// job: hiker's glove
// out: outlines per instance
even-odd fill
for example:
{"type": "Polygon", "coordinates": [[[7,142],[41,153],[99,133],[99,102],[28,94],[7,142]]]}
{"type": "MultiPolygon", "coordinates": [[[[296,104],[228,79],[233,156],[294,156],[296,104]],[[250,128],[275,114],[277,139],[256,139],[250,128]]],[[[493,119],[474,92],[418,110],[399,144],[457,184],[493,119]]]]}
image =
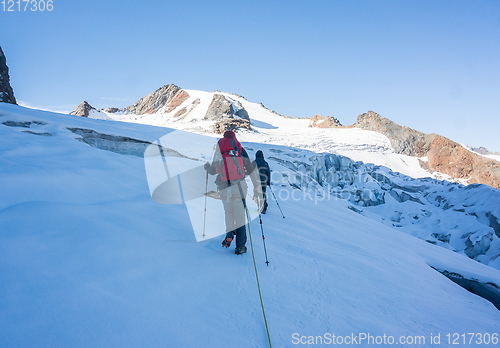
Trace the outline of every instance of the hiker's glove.
{"type": "Polygon", "coordinates": [[[207,162],[204,164],[204,168],[207,172],[209,170],[210,166],[209,162],[207,162]]]}
{"type": "Polygon", "coordinates": [[[259,202],[257,197],[255,194],[253,197],[254,202],[258,205],[256,206],[259,206],[259,202]]]}

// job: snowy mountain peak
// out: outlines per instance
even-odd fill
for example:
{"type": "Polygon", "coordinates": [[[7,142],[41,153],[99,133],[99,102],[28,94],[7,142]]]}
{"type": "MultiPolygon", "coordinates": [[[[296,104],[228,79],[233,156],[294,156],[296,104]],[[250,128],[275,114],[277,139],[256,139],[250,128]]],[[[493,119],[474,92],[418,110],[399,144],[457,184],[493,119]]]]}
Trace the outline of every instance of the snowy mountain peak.
{"type": "Polygon", "coordinates": [[[140,99],[132,105],[121,109],[110,107],[100,110],[93,107],[86,101],[84,101],[80,104],[70,114],[79,116],[88,117],[93,112],[117,113],[139,115],[157,113],[166,113],[170,112],[185,101],[189,96],[189,94],[174,84],[169,84],[161,87],[155,91],[140,99]]]}
{"type": "Polygon", "coordinates": [[[89,117],[90,112],[96,110],[98,110],[92,106],[85,100],[82,102],[71,112],[69,113],[72,115],[84,117],[89,117]]]}

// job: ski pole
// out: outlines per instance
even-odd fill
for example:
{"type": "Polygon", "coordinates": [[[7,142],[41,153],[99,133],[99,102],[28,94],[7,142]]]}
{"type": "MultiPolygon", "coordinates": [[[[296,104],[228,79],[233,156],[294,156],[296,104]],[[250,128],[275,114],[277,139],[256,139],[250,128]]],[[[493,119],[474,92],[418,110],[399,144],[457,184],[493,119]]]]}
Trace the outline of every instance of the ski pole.
{"type": "Polygon", "coordinates": [[[276,197],[270,185],[269,188],[270,189],[273,196],[282,215],[283,218],[285,218],[285,217],[282,211],[278,201],[276,198],[276,197]]]}
{"type": "Polygon", "coordinates": [[[267,267],[269,265],[269,261],[268,260],[266,246],[265,242],[265,238],[263,230],[263,226],[261,214],[259,212],[259,217],[261,229],[262,236],[264,248],[265,253],[266,263],[267,267]]]}

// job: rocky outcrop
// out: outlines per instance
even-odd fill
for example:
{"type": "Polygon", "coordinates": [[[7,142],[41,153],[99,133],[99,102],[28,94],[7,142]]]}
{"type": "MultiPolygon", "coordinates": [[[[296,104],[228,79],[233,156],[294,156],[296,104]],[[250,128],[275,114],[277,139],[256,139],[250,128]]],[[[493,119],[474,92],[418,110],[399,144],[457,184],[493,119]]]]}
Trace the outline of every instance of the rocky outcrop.
{"type": "Polygon", "coordinates": [[[398,124],[388,119],[383,117],[372,111],[367,111],[369,112],[359,115],[357,121],[354,125],[355,127],[378,132],[386,135],[389,139],[396,153],[412,156],[423,157],[429,151],[434,135],[429,135],[398,124]]]}
{"type": "Polygon", "coordinates": [[[10,103],[13,104],[17,104],[16,100],[14,96],[13,90],[10,84],[9,70],[6,62],[6,58],[0,45],[0,102],[10,103]]]}
{"type": "Polygon", "coordinates": [[[108,108],[104,108],[103,111],[109,113],[116,113],[120,111],[121,110],[115,107],[106,107],[108,108]]]}
{"type": "Polygon", "coordinates": [[[86,100],[82,102],[71,112],[69,113],[72,115],[84,117],[88,117],[90,113],[90,111],[94,110],[98,110],[97,109],[93,107],[92,107],[86,100]]]}
{"type": "MultiPolygon", "coordinates": [[[[248,129],[250,129],[250,118],[248,112],[244,108],[241,102],[230,97],[225,96],[217,93],[218,94],[214,94],[213,98],[210,104],[204,117],[205,120],[214,120],[219,122],[225,120],[239,118],[248,121],[248,129]]],[[[238,124],[247,128],[246,122],[232,122],[233,126],[234,125],[238,124]]],[[[223,122],[218,126],[215,128],[222,127],[223,122]]],[[[226,122],[225,124],[231,124],[226,122]]]]}
{"type": "Polygon", "coordinates": [[[342,126],[339,120],[336,118],[332,116],[323,117],[322,115],[318,114],[317,114],[311,118],[310,122],[309,127],[324,128],[333,128],[342,126]]]}
{"type": "Polygon", "coordinates": [[[217,122],[213,127],[214,132],[218,134],[222,134],[226,131],[228,130],[235,131],[235,132],[239,129],[243,129],[252,130],[250,123],[250,121],[243,119],[233,119],[229,118],[231,119],[224,119],[220,121],[217,122]]]}
{"type": "Polygon", "coordinates": [[[468,179],[472,183],[486,184],[495,188],[500,188],[500,163],[496,161],[483,157],[468,150],[461,145],[442,136],[435,134],[426,134],[407,127],[401,126],[379,115],[371,111],[358,116],[357,122],[352,126],[381,133],[388,137],[396,153],[412,156],[422,157],[427,156],[428,161],[425,165],[426,169],[447,174],[454,178],[461,179],[468,179]]]}
{"type": "Polygon", "coordinates": [[[204,119],[209,120],[222,121],[220,120],[232,118],[235,112],[232,103],[228,100],[221,94],[215,94],[212,100],[204,117],[204,119]]]}
{"type": "Polygon", "coordinates": [[[167,113],[170,112],[180,105],[189,98],[189,94],[174,84],[170,84],[162,87],[142,98],[132,105],[126,108],[120,109],[125,113],[132,113],[138,115],[156,113],[162,111],[167,113]]]}

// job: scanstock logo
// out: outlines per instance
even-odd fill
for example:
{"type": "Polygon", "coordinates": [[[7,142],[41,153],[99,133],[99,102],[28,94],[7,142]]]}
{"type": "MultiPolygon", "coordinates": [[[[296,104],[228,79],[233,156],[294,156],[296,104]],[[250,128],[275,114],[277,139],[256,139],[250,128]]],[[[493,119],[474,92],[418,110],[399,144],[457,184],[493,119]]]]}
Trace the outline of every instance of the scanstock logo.
{"type": "MultiPolygon", "coordinates": [[[[155,202],[168,205],[185,205],[195,237],[198,242],[222,235],[229,231],[239,227],[247,221],[230,225],[224,210],[221,198],[231,196],[223,189],[218,189],[215,183],[215,176],[208,175],[204,167],[205,162],[213,163],[216,157],[217,145],[217,139],[211,137],[180,131],[172,131],[149,145],[144,152],[144,160],[148,184],[151,196],[155,202]]],[[[233,210],[244,214],[251,220],[257,218],[261,208],[252,198],[254,190],[252,182],[248,177],[241,184],[246,196],[248,215],[241,200],[234,200],[233,210]]],[[[257,175],[258,171],[254,170],[250,175],[257,175]]],[[[260,194],[257,201],[262,202],[260,194]]]]}

